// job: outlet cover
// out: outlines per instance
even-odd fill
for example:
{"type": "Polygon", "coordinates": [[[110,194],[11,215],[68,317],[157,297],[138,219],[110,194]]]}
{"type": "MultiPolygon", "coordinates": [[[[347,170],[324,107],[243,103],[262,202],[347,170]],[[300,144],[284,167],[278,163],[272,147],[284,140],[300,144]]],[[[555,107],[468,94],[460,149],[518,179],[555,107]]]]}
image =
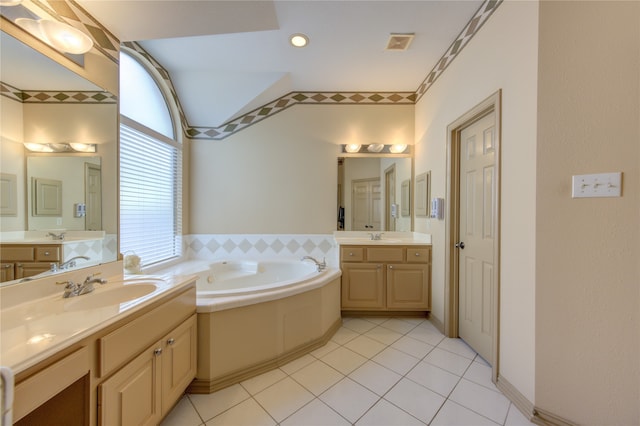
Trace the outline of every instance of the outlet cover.
{"type": "Polygon", "coordinates": [[[580,175],[574,175],[572,178],[572,198],[614,197],[621,197],[621,172],[617,172],[615,173],[607,173],[580,175]]]}

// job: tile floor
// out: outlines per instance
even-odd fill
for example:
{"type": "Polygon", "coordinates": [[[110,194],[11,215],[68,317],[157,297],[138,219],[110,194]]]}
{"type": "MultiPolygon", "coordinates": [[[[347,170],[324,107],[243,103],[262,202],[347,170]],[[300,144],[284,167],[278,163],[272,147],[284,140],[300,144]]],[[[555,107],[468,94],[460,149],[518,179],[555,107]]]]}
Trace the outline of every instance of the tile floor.
{"type": "Polygon", "coordinates": [[[491,367],[461,340],[446,338],[427,320],[416,318],[367,318],[343,318],[343,325],[326,345],[281,367],[209,395],[186,394],[163,422],[162,426],[311,425],[327,426],[342,425],[527,425],[531,424],[490,381],[491,367]]]}

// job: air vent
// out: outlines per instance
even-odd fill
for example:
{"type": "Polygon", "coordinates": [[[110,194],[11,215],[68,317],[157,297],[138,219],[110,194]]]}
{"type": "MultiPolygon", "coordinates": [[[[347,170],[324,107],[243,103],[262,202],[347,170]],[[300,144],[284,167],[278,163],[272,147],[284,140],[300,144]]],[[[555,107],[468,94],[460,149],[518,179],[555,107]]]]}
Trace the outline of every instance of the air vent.
{"type": "Polygon", "coordinates": [[[396,51],[402,51],[407,50],[409,46],[415,35],[414,33],[391,33],[385,50],[396,51]]]}

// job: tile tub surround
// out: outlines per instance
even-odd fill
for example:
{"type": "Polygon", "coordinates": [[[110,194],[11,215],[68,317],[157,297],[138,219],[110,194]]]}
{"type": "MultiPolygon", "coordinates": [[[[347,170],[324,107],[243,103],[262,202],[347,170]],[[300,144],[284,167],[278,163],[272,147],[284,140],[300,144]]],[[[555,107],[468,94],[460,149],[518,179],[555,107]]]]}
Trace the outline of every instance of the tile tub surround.
{"type": "Polygon", "coordinates": [[[341,327],[326,345],[304,356],[265,373],[209,395],[186,394],[163,422],[162,426],[239,425],[382,425],[441,425],[454,424],[508,426],[532,424],[500,392],[490,381],[491,368],[461,340],[445,338],[429,321],[421,318],[351,317],[344,319],[341,327]]]}
{"type": "Polygon", "coordinates": [[[271,259],[281,257],[297,258],[301,259],[304,255],[312,256],[321,261],[324,257],[330,266],[338,267],[338,261],[336,243],[332,234],[293,234],[289,235],[283,234],[193,234],[184,236],[184,254],[187,259],[212,260],[261,259],[271,259]]]}

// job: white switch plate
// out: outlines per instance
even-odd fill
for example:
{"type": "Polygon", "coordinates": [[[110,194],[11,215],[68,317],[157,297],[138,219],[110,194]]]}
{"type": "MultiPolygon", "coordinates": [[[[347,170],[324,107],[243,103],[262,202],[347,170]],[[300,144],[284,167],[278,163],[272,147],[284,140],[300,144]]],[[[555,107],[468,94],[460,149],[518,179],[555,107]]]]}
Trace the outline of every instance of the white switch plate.
{"type": "Polygon", "coordinates": [[[572,178],[572,198],[607,197],[621,197],[621,172],[617,172],[615,173],[607,173],[580,175],[574,175],[572,178]]]}

